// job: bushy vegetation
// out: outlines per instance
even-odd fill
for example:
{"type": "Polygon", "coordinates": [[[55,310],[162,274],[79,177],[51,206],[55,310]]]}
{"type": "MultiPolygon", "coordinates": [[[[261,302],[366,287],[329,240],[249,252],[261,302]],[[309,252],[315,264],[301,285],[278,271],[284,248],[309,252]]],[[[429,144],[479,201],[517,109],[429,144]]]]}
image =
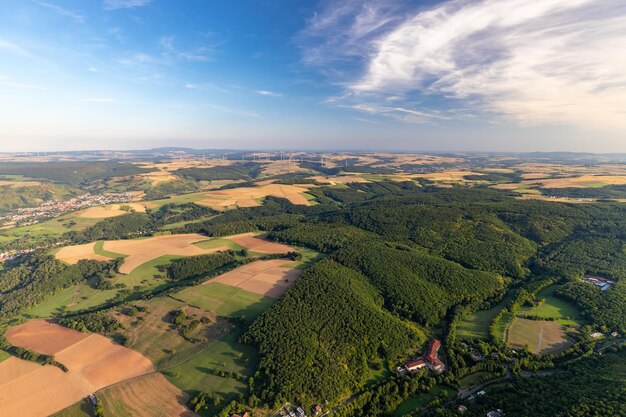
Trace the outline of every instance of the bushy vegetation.
{"type": "Polygon", "coordinates": [[[170,279],[175,281],[198,277],[223,267],[234,262],[235,259],[231,251],[203,255],[181,258],[167,267],[167,274],[170,279]]]}
{"type": "Polygon", "coordinates": [[[115,318],[100,312],[87,314],[77,316],[64,318],[60,319],[59,324],[83,332],[89,332],[105,334],[110,334],[121,327],[120,323],[115,318]]]}
{"type": "Polygon", "coordinates": [[[262,356],[257,373],[252,384],[254,394],[270,404],[295,399],[304,404],[311,404],[322,399],[332,402],[358,388],[370,375],[369,362],[376,360],[384,360],[401,356],[423,340],[423,335],[415,328],[403,322],[383,309],[383,300],[364,276],[357,272],[324,259],[308,269],[296,283],[275,306],[257,319],[244,337],[245,342],[258,345],[262,356]]]}
{"type": "Polygon", "coordinates": [[[468,416],[484,416],[488,411],[500,408],[510,417],[541,417],[545,416],[570,417],[603,416],[626,416],[626,404],[624,397],[626,386],[626,349],[622,349],[617,352],[607,354],[602,357],[594,356],[582,359],[566,366],[564,371],[549,376],[530,378],[517,378],[511,382],[490,388],[488,394],[478,400],[476,405],[471,405],[468,416]]]}
{"type": "Polygon", "coordinates": [[[114,275],[117,271],[119,261],[114,261],[106,263],[87,260],[81,260],[75,265],[66,265],[50,256],[39,254],[34,254],[25,259],[22,265],[9,270],[0,276],[0,282],[4,283],[4,279],[7,275],[11,281],[10,287],[17,279],[19,283],[0,295],[0,319],[6,319],[11,318],[23,311],[41,302],[47,297],[63,289],[93,277],[105,277],[114,275]]]}
{"type": "Polygon", "coordinates": [[[81,241],[90,242],[98,240],[110,240],[125,239],[133,237],[138,237],[149,232],[150,218],[147,214],[141,213],[132,213],[104,220],[97,223],[93,226],[80,233],[72,231],[69,235],[76,241],[81,241]]]}

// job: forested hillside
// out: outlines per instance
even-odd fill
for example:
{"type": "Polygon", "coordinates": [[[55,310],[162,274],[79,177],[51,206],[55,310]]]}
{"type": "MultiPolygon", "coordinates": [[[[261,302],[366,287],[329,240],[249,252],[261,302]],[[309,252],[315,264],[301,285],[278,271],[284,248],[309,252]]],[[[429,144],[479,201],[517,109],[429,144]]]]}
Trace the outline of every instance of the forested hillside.
{"type": "Polygon", "coordinates": [[[304,404],[312,404],[323,399],[331,401],[342,395],[347,395],[365,382],[370,376],[371,370],[380,369],[387,360],[398,358],[419,346],[424,337],[418,329],[392,315],[383,309],[383,300],[364,275],[329,260],[323,260],[309,268],[296,284],[275,306],[256,321],[245,336],[244,342],[257,344],[262,355],[260,364],[252,386],[254,393],[264,401],[278,403],[295,399],[304,404]]]}
{"type": "Polygon", "coordinates": [[[502,279],[492,273],[466,269],[460,265],[410,248],[377,241],[358,240],[346,245],[333,256],[336,260],[344,265],[359,270],[366,275],[385,298],[386,306],[390,311],[425,325],[433,325],[439,322],[451,307],[459,303],[483,300],[492,296],[503,286],[502,279]]]}

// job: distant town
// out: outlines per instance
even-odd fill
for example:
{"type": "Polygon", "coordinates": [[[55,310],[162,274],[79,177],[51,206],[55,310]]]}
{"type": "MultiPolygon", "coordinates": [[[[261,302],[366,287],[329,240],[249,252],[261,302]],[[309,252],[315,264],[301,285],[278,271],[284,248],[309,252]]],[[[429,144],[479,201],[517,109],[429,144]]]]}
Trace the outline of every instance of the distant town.
{"type": "Polygon", "coordinates": [[[35,207],[19,208],[10,213],[0,217],[0,225],[4,228],[8,228],[16,226],[24,226],[41,222],[57,217],[67,212],[74,211],[91,207],[109,204],[130,202],[136,195],[134,192],[126,192],[122,193],[96,194],[86,194],[69,199],[65,201],[50,201],[35,207]]]}

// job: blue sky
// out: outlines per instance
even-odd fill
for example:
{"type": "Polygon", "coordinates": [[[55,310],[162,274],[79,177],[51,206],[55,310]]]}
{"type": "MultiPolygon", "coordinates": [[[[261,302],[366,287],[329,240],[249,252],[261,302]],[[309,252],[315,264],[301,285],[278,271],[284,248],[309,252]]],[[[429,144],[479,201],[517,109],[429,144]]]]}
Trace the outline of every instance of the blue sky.
{"type": "Polygon", "coordinates": [[[223,1],[213,0],[0,0],[0,150],[125,149],[164,146],[190,146],[199,148],[419,150],[543,150],[626,151],[626,3],[622,1],[578,0],[461,0],[446,1],[372,0],[299,1],[295,0],[223,1]]]}

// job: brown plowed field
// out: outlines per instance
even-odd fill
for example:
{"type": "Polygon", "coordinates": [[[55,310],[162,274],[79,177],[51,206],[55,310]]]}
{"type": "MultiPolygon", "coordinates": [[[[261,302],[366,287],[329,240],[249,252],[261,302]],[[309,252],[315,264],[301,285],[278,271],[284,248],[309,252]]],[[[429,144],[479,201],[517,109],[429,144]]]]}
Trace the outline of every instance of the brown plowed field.
{"type": "Polygon", "coordinates": [[[189,410],[185,405],[189,396],[174,386],[160,373],[154,373],[117,384],[98,393],[98,398],[103,401],[106,416],[111,417],[196,417],[197,415],[189,410]]]}
{"type": "Polygon", "coordinates": [[[252,233],[246,233],[225,237],[225,238],[236,243],[250,251],[266,254],[279,254],[296,251],[295,249],[287,245],[273,242],[265,239],[252,233]]]}
{"type": "Polygon", "coordinates": [[[86,335],[43,320],[33,320],[8,331],[7,338],[12,344],[43,353],[54,354],[56,360],[68,368],[67,373],[55,366],[45,366],[15,358],[10,358],[0,363],[0,416],[43,417],[53,414],[79,401],[86,396],[102,388],[134,377],[153,372],[154,368],[150,361],[138,353],[116,344],[104,337],[96,334],[86,335]]]}
{"type": "Polygon", "coordinates": [[[205,284],[214,283],[218,283],[240,288],[246,291],[275,298],[280,298],[287,290],[299,277],[302,271],[293,268],[285,267],[286,260],[270,260],[268,261],[257,261],[242,266],[205,282],[205,284]]]}
{"type": "Polygon", "coordinates": [[[215,209],[220,210],[232,207],[248,207],[259,206],[260,204],[257,200],[270,196],[285,198],[294,204],[307,205],[312,204],[303,195],[312,185],[292,185],[268,184],[255,187],[244,187],[218,191],[207,193],[207,198],[196,202],[198,204],[208,206],[215,209]]]}
{"type": "Polygon", "coordinates": [[[89,337],[90,335],[57,325],[47,320],[40,319],[36,320],[31,320],[23,324],[15,326],[9,329],[6,335],[11,345],[27,348],[40,353],[49,355],[53,355],[89,337]]]}
{"type": "Polygon", "coordinates": [[[71,264],[76,264],[80,260],[88,259],[92,260],[101,261],[106,261],[111,260],[110,258],[97,254],[94,251],[95,242],[90,243],[79,245],[68,246],[60,249],[55,256],[56,258],[71,264]]]}

